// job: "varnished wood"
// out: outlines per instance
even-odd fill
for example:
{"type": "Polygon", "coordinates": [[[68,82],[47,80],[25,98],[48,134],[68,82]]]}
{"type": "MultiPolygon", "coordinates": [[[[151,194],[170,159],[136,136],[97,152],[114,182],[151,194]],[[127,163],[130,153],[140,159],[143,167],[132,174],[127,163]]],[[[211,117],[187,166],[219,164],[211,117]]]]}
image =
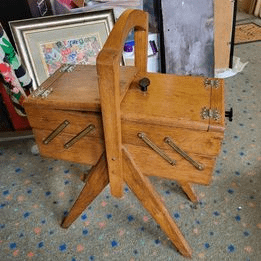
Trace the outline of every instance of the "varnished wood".
{"type": "Polygon", "coordinates": [[[251,14],[253,14],[254,13],[257,1],[258,0],[251,0],[248,13],[251,14]]]}
{"type": "Polygon", "coordinates": [[[115,73],[116,68],[114,68],[111,66],[105,66],[103,70],[103,74],[99,78],[99,85],[104,86],[100,88],[101,105],[102,111],[102,115],[104,130],[104,135],[106,143],[106,151],[110,181],[111,194],[116,197],[122,197],[123,195],[122,165],[121,140],[120,108],[119,89],[119,72],[115,73]]]}
{"type": "Polygon", "coordinates": [[[198,202],[198,198],[191,184],[187,182],[180,182],[178,183],[182,186],[181,187],[188,197],[192,202],[196,203],[198,202]]]}
{"type": "Polygon", "coordinates": [[[171,241],[182,254],[187,257],[192,257],[192,251],[189,246],[176,224],[173,220],[171,216],[153,187],[148,178],[144,177],[142,173],[131,156],[127,149],[123,146],[124,170],[124,179],[127,184],[140,201],[144,207],[152,216],[161,227],[171,241]]]}
{"type": "Polygon", "coordinates": [[[257,0],[256,3],[254,13],[255,16],[260,17],[261,15],[261,0],[257,0]]]}
{"type": "MultiPolygon", "coordinates": [[[[65,72],[61,73],[59,69],[57,72],[43,83],[44,88],[52,87],[50,88],[54,89],[47,99],[39,98],[35,98],[30,96],[26,99],[24,103],[25,109],[27,109],[27,104],[41,105],[49,108],[50,109],[59,109],[83,111],[89,111],[100,112],[101,108],[99,92],[98,85],[98,78],[96,70],[96,66],[92,65],[77,65],[74,71],[70,72],[65,72]]],[[[123,67],[123,66],[119,68],[120,73],[119,77],[120,99],[121,100],[125,94],[130,84],[134,77],[137,72],[137,68],[133,67],[123,67]]]]}
{"type": "Polygon", "coordinates": [[[58,71],[42,85],[52,88],[53,92],[46,99],[29,97],[24,104],[39,147],[41,155],[95,166],[91,171],[88,181],[62,225],[65,229],[71,224],[103,189],[110,182],[112,196],[121,197],[123,194],[123,184],[126,182],[144,206],[148,210],[177,248],[184,256],[191,257],[191,249],[146,176],[154,176],[166,178],[178,181],[184,191],[194,203],[197,199],[192,187],[192,183],[205,184],[210,183],[215,163],[215,159],[219,152],[224,130],[224,107],[223,80],[219,90],[204,86],[204,77],[181,76],[146,73],[147,45],[148,22],[146,13],[139,10],[127,10],[118,21],[105,44],[97,59],[97,67],[77,65],[75,71],[62,73],[58,71]],[[131,28],[135,28],[135,67],[121,67],[120,63],[124,41],[131,28]],[[145,132],[157,146],[171,157],[176,160],[176,165],[172,166],[158,154],[137,137],[138,132],[145,132]],[[166,136],[170,137],[186,152],[195,160],[204,165],[203,171],[197,169],[164,142],[166,136]],[[84,137],[70,148],[65,150],[64,144],[90,124],[94,124],[96,129],[84,137]],[[221,109],[222,119],[217,121],[202,118],[201,112],[204,107],[221,109]],[[43,145],[43,140],[65,120],[71,121],[69,125],[47,145],[43,145]],[[138,81],[143,77],[148,77],[151,82],[147,92],[141,92],[138,86],[138,81]]]}
{"type": "Polygon", "coordinates": [[[210,132],[204,131],[198,131],[191,129],[181,128],[159,125],[152,122],[148,124],[141,122],[122,120],[122,142],[125,144],[130,144],[140,146],[147,146],[142,140],[137,137],[138,132],[143,132],[147,134],[147,136],[152,138],[152,139],[158,146],[166,151],[173,151],[164,141],[164,137],[171,137],[173,141],[185,151],[189,153],[199,154],[205,156],[217,156],[220,150],[220,145],[223,139],[223,133],[210,132]]]}
{"type": "Polygon", "coordinates": [[[47,157],[58,159],[66,160],[78,163],[88,164],[91,165],[95,165],[99,159],[105,148],[104,141],[103,139],[87,136],[81,139],[71,147],[69,149],[65,149],[64,146],[68,141],[72,139],[75,135],[69,134],[63,132],[55,138],[47,145],[43,144],[43,140],[52,132],[49,130],[43,130],[33,128],[33,130],[37,145],[38,145],[41,155],[47,157]]]}
{"type": "Polygon", "coordinates": [[[134,41],[135,39],[135,66],[138,70],[139,73],[146,73],[147,71],[147,62],[148,46],[147,41],[148,43],[148,29],[147,14],[145,14],[139,19],[143,19],[142,26],[141,28],[136,29],[134,36],[135,37],[134,41]]]}
{"type": "Polygon", "coordinates": [[[68,228],[80,215],[89,205],[102,191],[108,184],[109,183],[109,179],[107,170],[107,166],[105,154],[103,154],[99,160],[96,166],[93,167],[90,172],[86,183],[77,199],[69,213],[64,219],[61,226],[64,228],[68,228]]]}
{"type": "Polygon", "coordinates": [[[158,154],[154,151],[148,147],[139,146],[124,144],[127,149],[131,155],[136,164],[144,175],[149,176],[155,176],[168,179],[175,180],[179,182],[188,182],[200,184],[207,185],[211,182],[212,174],[213,170],[215,166],[215,157],[205,157],[201,155],[191,153],[190,156],[195,160],[203,164],[205,167],[202,171],[198,170],[193,166],[186,160],[174,151],[168,151],[167,153],[172,159],[176,160],[176,165],[173,166],[170,164],[158,154]]]}
{"type": "Polygon", "coordinates": [[[232,30],[233,19],[233,15],[234,1],[228,0],[215,0],[214,3],[214,41],[215,69],[229,68],[230,52],[231,45],[230,45],[232,30]]]}
{"type": "Polygon", "coordinates": [[[204,87],[204,78],[200,77],[183,76],[149,73],[147,73],[141,76],[150,78],[150,84],[147,92],[142,92],[139,88],[137,83],[139,78],[138,76],[126,95],[121,104],[122,115],[122,119],[132,121],[147,123],[153,123],[166,126],[189,128],[196,130],[208,130],[209,120],[202,120],[201,113],[202,107],[210,107],[210,89],[204,87]]]}
{"type": "Polygon", "coordinates": [[[103,129],[102,125],[101,114],[96,112],[64,110],[57,110],[46,108],[46,106],[38,106],[31,104],[27,104],[27,116],[30,120],[31,127],[39,129],[51,130],[51,131],[57,128],[57,126],[65,120],[69,121],[69,124],[64,130],[65,133],[76,134],[80,132],[90,124],[92,124],[95,126],[95,130],[91,131],[87,136],[98,137],[103,138],[103,129]]]}
{"type": "Polygon", "coordinates": [[[147,52],[139,51],[143,49],[147,50],[148,16],[146,12],[135,10],[126,10],[117,22],[97,58],[97,70],[99,78],[99,90],[101,103],[102,115],[104,130],[104,134],[106,145],[106,151],[110,181],[111,191],[112,195],[120,198],[123,194],[122,161],[121,140],[121,135],[120,88],[120,61],[125,41],[131,29],[135,28],[135,43],[136,41],[135,52],[140,56],[135,63],[137,69],[141,71],[146,70],[145,64],[147,64],[147,52]]]}

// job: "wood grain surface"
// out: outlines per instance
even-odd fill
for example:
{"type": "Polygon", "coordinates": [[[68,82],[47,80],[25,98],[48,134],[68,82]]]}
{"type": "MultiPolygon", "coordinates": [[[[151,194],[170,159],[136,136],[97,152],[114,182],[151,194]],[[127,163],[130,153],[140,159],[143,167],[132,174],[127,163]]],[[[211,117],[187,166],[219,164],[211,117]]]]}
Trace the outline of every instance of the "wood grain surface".
{"type": "Polygon", "coordinates": [[[81,214],[102,191],[107,185],[109,182],[109,178],[107,168],[107,164],[105,154],[104,152],[103,154],[97,163],[91,170],[88,176],[86,183],[74,204],[70,211],[68,215],[63,221],[61,225],[64,228],[68,228],[81,214]]]}
{"type": "Polygon", "coordinates": [[[204,86],[204,78],[202,77],[181,76],[155,73],[145,73],[147,74],[138,75],[125,97],[121,103],[122,119],[132,121],[147,123],[153,123],[166,126],[186,128],[190,128],[196,130],[208,130],[209,120],[203,120],[201,117],[201,111],[203,107],[210,107],[210,97],[211,89],[204,86]],[[148,77],[150,81],[147,92],[142,92],[137,84],[138,80],[143,77],[148,77]]]}
{"type": "Polygon", "coordinates": [[[231,45],[230,45],[232,33],[233,17],[234,1],[228,0],[215,0],[214,3],[214,45],[215,65],[215,69],[229,68],[230,54],[231,45]]]}
{"type": "Polygon", "coordinates": [[[192,251],[187,242],[169,213],[167,209],[163,203],[160,199],[160,195],[156,192],[149,180],[149,179],[144,176],[137,165],[136,166],[136,161],[132,158],[127,149],[123,146],[124,168],[124,179],[132,191],[137,197],[143,206],[152,216],[161,227],[162,230],[164,231],[171,241],[182,254],[187,257],[192,257],[192,251]]]}
{"type": "Polygon", "coordinates": [[[126,10],[119,19],[110,34],[107,40],[97,58],[97,71],[99,78],[99,89],[103,123],[106,148],[106,152],[110,179],[111,191],[112,195],[119,197],[123,196],[122,158],[122,154],[121,147],[122,143],[121,130],[121,117],[120,104],[121,100],[120,93],[120,61],[125,41],[131,29],[135,29],[135,58],[137,58],[135,62],[135,67],[142,72],[146,70],[147,58],[148,21],[148,14],[139,10],[126,10]]]}
{"type": "Polygon", "coordinates": [[[195,183],[200,184],[207,185],[211,182],[213,170],[215,166],[215,157],[206,157],[199,155],[190,153],[190,156],[195,160],[199,162],[205,166],[204,170],[198,170],[186,160],[174,151],[167,151],[167,153],[172,159],[176,160],[176,165],[173,166],[170,164],[158,154],[149,147],[138,146],[126,144],[123,144],[129,152],[136,164],[144,175],[149,176],[155,176],[183,182],[195,183]]]}
{"type": "Polygon", "coordinates": [[[99,137],[103,138],[103,128],[102,124],[101,113],[92,112],[86,111],[60,110],[52,109],[47,108],[47,106],[39,106],[31,104],[27,104],[27,116],[30,122],[31,127],[39,129],[54,130],[65,120],[69,121],[69,124],[64,130],[65,133],[76,134],[86,128],[89,124],[93,124],[96,128],[86,136],[92,136],[99,137]]]}
{"type": "Polygon", "coordinates": [[[70,140],[76,135],[69,134],[64,132],[59,135],[55,138],[47,145],[43,144],[43,140],[52,132],[50,130],[34,129],[33,130],[37,145],[38,145],[40,152],[42,156],[48,157],[56,159],[60,159],[84,164],[95,165],[104,151],[105,149],[104,140],[99,138],[91,137],[84,137],[68,149],[64,149],[64,144],[70,140]]]}
{"type": "MultiPolygon", "coordinates": [[[[101,110],[100,98],[98,86],[98,78],[95,65],[77,65],[73,72],[65,72],[61,73],[59,70],[52,76],[46,80],[43,84],[44,88],[51,87],[53,90],[51,94],[46,99],[40,98],[35,98],[31,95],[25,100],[24,105],[26,110],[26,105],[32,103],[35,105],[39,105],[46,106],[51,109],[59,109],[85,111],[89,111],[100,112],[101,110]]],[[[121,99],[122,99],[126,92],[137,71],[137,67],[127,67],[121,66],[119,69],[120,73],[119,78],[119,84],[121,99]]]]}
{"type": "Polygon", "coordinates": [[[140,132],[143,132],[149,137],[161,148],[167,151],[173,151],[164,141],[164,137],[169,137],[181,148],[188,153],[190,153],[208,156],[217,156],[220,151],[221,143],[223,139],[223,133],[212,132],[197,130],[182,128],[178,128],[160,125],[154,124],[153,123],[149,124],[139,122],[122,120],[122,142],[125,144],[129,144],[146,147],[147,145],[136,135],[140,132]]]}

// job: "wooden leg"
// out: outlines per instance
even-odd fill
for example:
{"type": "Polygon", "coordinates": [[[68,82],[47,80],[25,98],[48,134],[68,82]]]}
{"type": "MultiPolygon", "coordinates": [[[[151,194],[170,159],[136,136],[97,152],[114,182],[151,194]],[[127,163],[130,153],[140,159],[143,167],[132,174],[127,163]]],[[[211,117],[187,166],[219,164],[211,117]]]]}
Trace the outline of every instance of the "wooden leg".
{"type": "Polygon", "coordinates": [[[88,177],[88,173],[82,173],[80,177],[80,180],[85,183],[87,181],[88,177]]]}
{"type": "Polygon", "coordinates": [[[160,196],[156,192],[153,187],[148,178],[144,176],[136,165],[126,148],[123,147],[123,161],[124,179],[127,184],[133,192],[141,202],[145,208],[152,216],[161,227],[164,232],[165,232],[172,242],[176,247],[184,256],[188,257],[192,257],[192,251],[176,224],[173,220],[167,209],[160,199],[160,196]]]}
{"type": "Polygon", "coordinates": [[[109,178],[107,168],[106,158],[104,154],[103,154],[96,165],[92,168],[87,181],[80,194],[69,213],[64,219],[61,225],[64,228],[68,228],[80,215],[87,207],[102,191],[107,185],[109,182],[109,178]]]}
{"type": "Polygon", "coordinates": [[[190,183],[186,182],[179,182],[179,183],[181,186],[183,190],[191,201],[195,203],[199,202],[198,201],[197,195],[196,194],[193,188],[190,183]]]}

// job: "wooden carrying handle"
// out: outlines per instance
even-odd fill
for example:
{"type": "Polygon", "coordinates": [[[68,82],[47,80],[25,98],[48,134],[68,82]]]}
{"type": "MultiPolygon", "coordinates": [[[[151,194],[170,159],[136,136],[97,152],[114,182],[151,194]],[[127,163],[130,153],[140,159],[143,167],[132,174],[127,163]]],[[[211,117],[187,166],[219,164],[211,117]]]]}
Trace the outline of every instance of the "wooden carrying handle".
{"type": "MultiPolygon", "coordinates": [[[[126,11],[120,16],[103,47],[98,56],[96,62],[98,75],[101,75],[103,72],[102,65],[109,65],[117,64],[118,68],[121,60],[124,44],[127,37],[130,31],[134,28],[135,52],[135,66],[140,71],[147,72],[147,52],[148,30],[148,15],[146,12],[139,10],[133,10],[131,9],[126,11]]],[[[119,68],[116,69],[119,70],[119,68]]]]}
{"type": "Polygon", "coordinates": [[[123,194],[123,185],[124,183],[122,173],[122,154],[121,121],[120,104],[121,100],[120,93],[120,64],[124,43],[130,31],[134,28],[135,50],[135,66],[138,70],[138,72],[146,72],[147,64],[148,19],[148,16],[146,12],[139,10],[127,10],[121,15],[110,34],[103,48],[100,52],[97,58],[96,63],[98,78],[100,98],[104,132],[108,167],[111,191],[111,194],[117,197],[121,197],[123,194]]]}

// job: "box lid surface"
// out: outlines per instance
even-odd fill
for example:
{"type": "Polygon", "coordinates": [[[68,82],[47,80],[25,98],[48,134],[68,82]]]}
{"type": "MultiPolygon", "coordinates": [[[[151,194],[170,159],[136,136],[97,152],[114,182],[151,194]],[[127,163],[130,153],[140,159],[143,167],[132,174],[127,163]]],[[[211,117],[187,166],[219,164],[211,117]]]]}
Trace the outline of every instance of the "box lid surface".
{"type": "MultiPolygon", "coordinates": [[[[164,125],[172,127],[178,127],[202,130],[224,132],[224,108],[223,85],[223,80],[218,80],[218,87],[212,87],[205,83],[206,78],[202,77],[188,76],[180,76],[168,74],[150,73],[138,75],[135,67],[120,67],[121,109],[121,118],[125,120],[164,125]],[[147,92],[142,92],[138,85],[138,81],[143,77],[148,77],[151,81],[147,92]],[[204,110],[210,110],[210,114],[216,111],[219,115],[218,119],[207,117],[203,118],[204,110]]],[[[49,109],[57,109],[100,112],[101,110],[98,82],[98,78],[96,70],[96,66],[88,65],[77,65],[75,69],[71,72],[62,72],[59,70],[42,84],[36,91],[51,89],[51,93],[46,98],[42,98],[34,93],[25,101],[25,105],[36,105],[43,106],[49,109]]]]}
{"type": "Polygon", "coordinates": [[[173,127],[191,128],[192,129],[216,131],[223,132],[224,130],[224,115],[223,80],[218,80],[218,88],[209,86],[206,82],[206,78],[190,76],[180,76],[168,74],[148,73],[144,76],[149,78],[150,82],[147,92],[142,92],[138,86],[138,82],[141,77],[137,77],[123,100],[121,105],[122,119],[126,120],[146,123],[151,124],[156,124],[165,125],[173,127]],[[210,116],[216,112],[218,115],[217,119],[210,117],[204,118],[204,111],[210,110],[210,116]]]}
{"type": "MultiPolygon", "coordinates": [[[[33,93],[28,98],[25,102],[25,104],[31,104],[48,107],[50,109],[63,109],[67,110],[90,111],[100,112],[101,110],[99,93],[98,82],[98,78],[95,65],[77,65],[72,72],[63,71],[59,69],[50,77],[33,93]],[[36,95],[46,90],[50,90],[50,94],[46,98],[42,98],[41,95],[36,95]]],[[[133,79],[137,71],[135,67],[122,67],[120,69],[120,80],[121,96],[123,97],[128,87],[133,79]]]]}

